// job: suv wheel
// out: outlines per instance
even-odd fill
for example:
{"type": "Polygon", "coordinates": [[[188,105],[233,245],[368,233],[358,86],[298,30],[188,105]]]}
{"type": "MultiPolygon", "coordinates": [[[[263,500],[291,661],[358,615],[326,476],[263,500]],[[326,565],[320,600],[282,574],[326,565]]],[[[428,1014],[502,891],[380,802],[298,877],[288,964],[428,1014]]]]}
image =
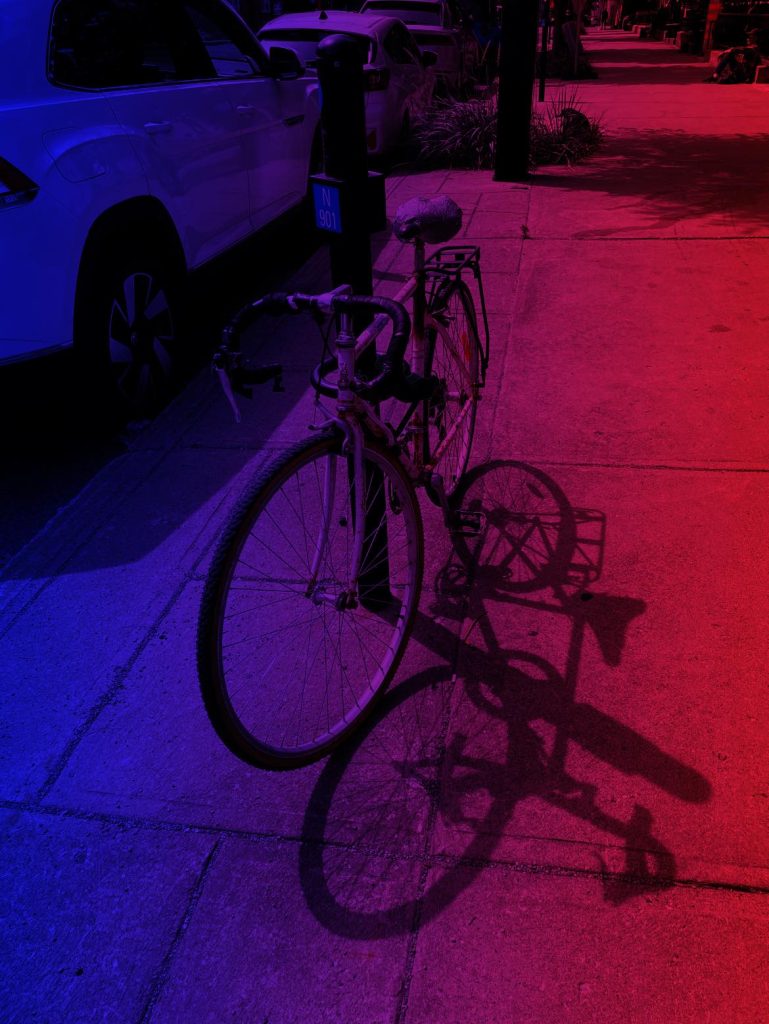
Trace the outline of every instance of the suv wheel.
{"type": "Polygon", "coordinates": [[[119,418],[149,416],[158,411],[171,395],[178,375],[180,356],[179,333],[181,308],[179,276],[164,257],[162,249],[152,252],[136,248],[119,253],[98,252],[84,269],[78,291],[76,327],[76,344],[95,392],[96,404],[119,418]]]}

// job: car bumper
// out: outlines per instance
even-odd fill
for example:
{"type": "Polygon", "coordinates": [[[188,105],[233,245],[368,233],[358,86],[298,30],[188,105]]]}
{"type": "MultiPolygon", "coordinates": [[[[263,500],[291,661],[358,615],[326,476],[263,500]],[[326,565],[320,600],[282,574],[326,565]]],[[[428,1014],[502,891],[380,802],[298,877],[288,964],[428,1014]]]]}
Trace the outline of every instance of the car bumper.
{"type": "Polygon", "coordinates": [[[41,190],[35,199],[22,205],[0,210],[0,233],[4,239],[0,251],[0,365],[38,357],[71,346],[73,335],[74,298],[82,240],[76,238],[75,220],[58,202],[41,190]]]}

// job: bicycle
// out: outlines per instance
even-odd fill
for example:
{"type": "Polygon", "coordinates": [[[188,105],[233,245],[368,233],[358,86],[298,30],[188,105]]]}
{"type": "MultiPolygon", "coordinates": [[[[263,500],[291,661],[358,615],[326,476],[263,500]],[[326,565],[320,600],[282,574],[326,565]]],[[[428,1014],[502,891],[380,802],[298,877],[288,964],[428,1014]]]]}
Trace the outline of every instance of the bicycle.
{"type": "Polygon", "coordinates": [[[198,667],[203,698],[211,723],[226,746],[245,762],[268,769],[298,768],[324,756],[360,726],[397,671],[414,621],[422,583],[424,537],[416,487],[424,487],[430,499],[442,507],[447,527],[460,533],[479,529],[478,513],[464,514],[452,504],[469,460],[480,389],[484,386],[489,356],[489,330],[477,246],[444,245],[426,259],[425,244],[450,241],[461,226],[461,210],[444,196],[405,204],[394,218],[395,235],[414,244],[414,271],[394,300],[352,295],[346,285],[322,295],[269,295],[244,307],[226,329],[214,363],[237,417],[236,393],[246,394],[252,384],[271,379],[280,387],[281,366],[253,367],[240,356],[240,334],[257,315],[308,312],[337,318],[336,352],[323,355],[311,378],[317,394],[335,400],[333,413],[311,436],[285,452],[259,475],[238,503],[220,539],[205,586],[198,626],[198,667]],[[394,398],[407,406],[395,425],[382,419],[380,404],[394,398]],[[394,329],[385,353],[372,358],[376,339],[390,323],[394,329]],[[473,277],[478,290],[484,334],[482,338],[467,277],[473,277]],[[373,314],[373,320],[356,338],[353,319],[373,314]],[[412,301],[412,317],[402,303],[412,301]]]}

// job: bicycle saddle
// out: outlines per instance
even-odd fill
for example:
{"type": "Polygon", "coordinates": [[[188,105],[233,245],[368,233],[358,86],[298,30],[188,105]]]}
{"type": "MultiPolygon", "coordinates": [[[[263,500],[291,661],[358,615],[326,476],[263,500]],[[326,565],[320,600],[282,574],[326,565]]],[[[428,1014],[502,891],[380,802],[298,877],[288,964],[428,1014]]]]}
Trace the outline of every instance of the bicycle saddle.
{"type": "Polygon", "coordinates": [[[402,241],[411,241],[420,239],[430,244],[435,244],[448,241],[459,232],[462,222],[462,211],[452,199],[444,194],[431,197],[417,197],[406,202],[398,208],[393,221],[393,232],[402,241]]]}

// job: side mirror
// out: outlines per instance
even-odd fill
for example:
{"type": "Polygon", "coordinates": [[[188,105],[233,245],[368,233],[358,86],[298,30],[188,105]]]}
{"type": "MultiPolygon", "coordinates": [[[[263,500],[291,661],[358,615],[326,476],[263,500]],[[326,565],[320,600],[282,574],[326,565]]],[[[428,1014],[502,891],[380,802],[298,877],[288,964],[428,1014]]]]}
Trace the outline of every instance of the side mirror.
{"type": "Polygon", "coordinates": [[[438,60],[438,56],[434,51],[428,50],[424,50],[421,54],[421,61],[423,68],[427,69],[437,64],[438,60]]]}
{"type": "Polygon", "coordinates": [[[269,59],[269,66],[270,74],[277,79],[296,79],[304,73],[304,68],[295,52],[289,48],[275,46],[270,48],[269,59]]]}

